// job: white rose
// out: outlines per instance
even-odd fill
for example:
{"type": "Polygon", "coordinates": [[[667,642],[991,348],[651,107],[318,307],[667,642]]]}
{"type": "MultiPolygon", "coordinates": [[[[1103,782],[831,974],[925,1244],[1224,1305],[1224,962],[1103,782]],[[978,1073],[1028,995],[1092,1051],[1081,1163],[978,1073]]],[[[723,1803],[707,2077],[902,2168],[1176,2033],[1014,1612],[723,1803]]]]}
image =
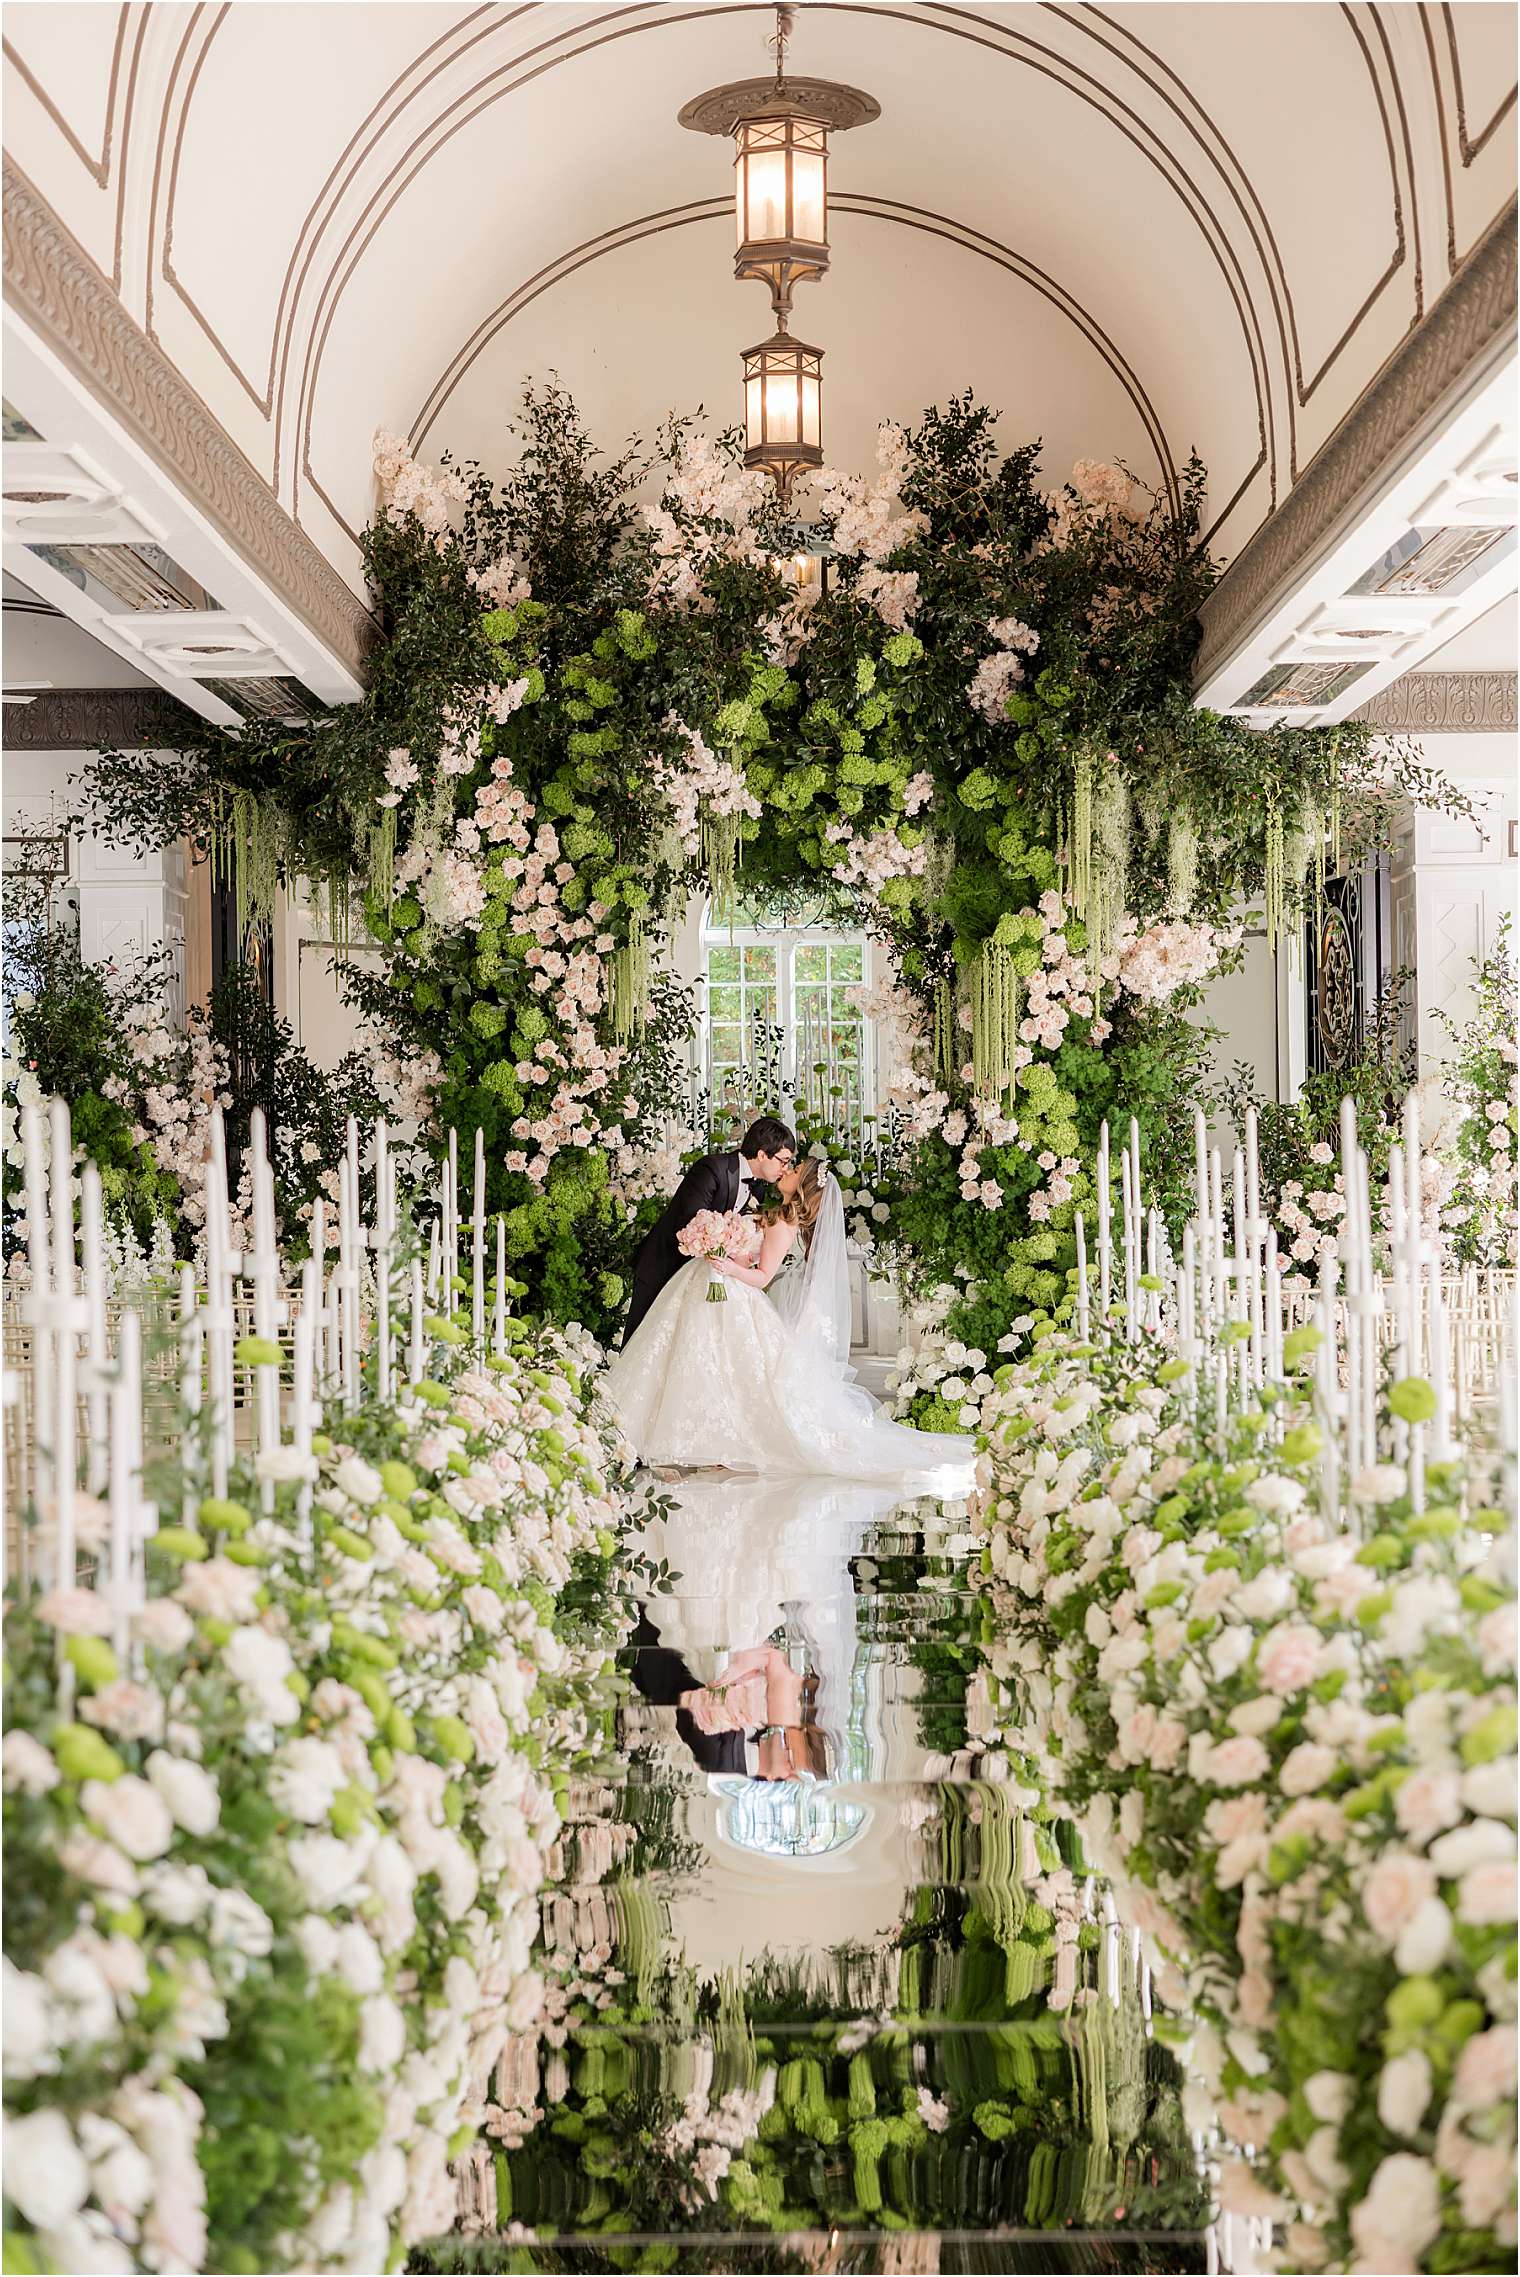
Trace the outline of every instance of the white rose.
{"type": "Polygon", "coordinates": [[[256,1457],[255,1472],[260,1479],[277,1484],[302,1483],[314,1480],[318,1476],[319,1466],[316,1457],[289,1444],[266,1449],[256,1457]]]}
{"type": "Polygon", "coordinates": [[[0,2045],[6,2078],[29,2079],[59,2068],[49,2019],[46,1989],[40,1977],[18,1970],[7,1958],[3,1964],[3,1995],[4,2035],[0,2045]]]}
{"type": "Polygon", "coordinates": [[[356,1454],[349,1453],[339,1462],[334,1473],[334,1481],[338,1488],[352,1500],[366,1506],[372,1505],[380,1499],[383,1492],[383,1482],[378,1471],[356,1454]]]}
{"type": "Polygon", "coordinates": [[[18,2119],[6,2119],[3,2133],[6,2194],[23,2219],[42,2230],[55,2228],[83,2205],[90,2192],[90,2172],[66,2119],[59,2112],[44,2108],[18,2119]]]}
{"type": "Polygon", "coordinates": [[[1226,1624],[1207,1647],[1207,1655],[1215,1681],[1222,1683],[1238,1672],[1250,1654],[1253,1641],[1251,1630],[1239,1621],[1226,1624]]]}
{"type": "Polygon", "coordinates": [[[1435,1874],[1427,1860],[1409,1852],[1390,1848],[1380,1856],[1363,1882],[1362,1899],[1364,1913],[1375,1934],[1391,1947],[1396,1943],[1401,1932],[1414,1920],[1420,1909],[1435,1893],[1435,1874]]]}
{"type": "Polygon", "coordinates": [[[244,1960],[262,1958],[272,1950],[274,1932],[269,1917],[255,1901],[240,1889],[218,1889],[211,1903],[210,1935],[214,1944],[227,1947],[244,1960]]]}
{"type": "Polygon", "coordinates": [[[348,1922],[337,1931],[334,1967],[347,1986],[361,1996],[379,1992],[383,1987],[385,1976],[384,1961],[374,1940],[359,1922],[348,1922]]]}
{"type": "Polygon", "coordinates": [[[319,1914],[308,1914],[299,1922],[294,1933],[297,1946],[308,1969],[314,1976],[336,1973],[339,1948],[337,1927],[319,1914]]]}
{"type": "Polygon", "coordinates": [[[1279,1567],[1268,1567],[1235,1591],[1232,1600],[1232,1611],[1248,1621],[1276,1619],[1295,1602],[1295,1592],[1291,1581],[1279,1567]]]}
{"type": "Polygon", "coordinates": [[[1430,1845],[1428,1856],[1443,1878],[1455,1878],[1484,1863],[1513,1860],[1514,1836],[1510,1829],[1496,1820],[1478,1819],[1444,1834],[1430,1845]]]}
{"type": "Polygon", "coordinates": [[[1281,1474],[1267,1473],[1250,1482],[1245,1489],[1244,1499],[1252,1507],[1267,1514],[1282,1517],[1290,1516],[1301,1508],[1306,1498],[1306,1490],[1303,1484],[1281,1474]]]}
{"type": "Polygon", "coordinates": [[[394,2070],[401,2062],[406,2051],[407,2040],[405,2019],[401,2010],[393,2000],[382,1994],[365,1999],[361,2012],[361,2032],[359,2062],[361,2069],[374,2072],[394,2070]]]}
{"type": "Polygon", "coordinates": [[[1380,2121],[1392,2133],[1406,2137],[1414,2136],[1429,2104],[1433,2083],[1430,2061],[1422,2049],[1414,2048],[1386,2063],[1379,2078],[1377,2105],[1380,2121]]]}
{"type": "Polygon", "coordinates": [[[51,2008],[54,2038],[63,2045],[94,2045],[112,2033],[117,2025],[117,2006],[114,1991],[101,1963],[102,1939],[75,1937],[56,1948],[44,1963],[43,1978],[51,2008]]]}
{"type": "Polygon", "coordinates": [[[1440,2200],[1438,2180],[1429,2160],[1407,2153],[1396,2153],[1381,2162],[1361,2203],[1350,2212],[1351,2233],[1364,2262],[1373,2267],[1398,2267],[1398,2260],[1388,2262],[1371,2258],[1390,2241],[1396,2240],[1398,2257],[1415,2267],[1440,2228],[1440,2200]]]}
{"type": "Polygon", "coordinates": [[[1401,1830],[1415,1845],[1423,1845],[1455,1823],[1461,1815],[1460,1781],[1453,1770],[1416,1770],[1409,1775],[1394,1795],[1394,1815],[1401,1830]]]}
{"type": "Polygon", "coordinates": [[[285,1742],[269,1773],[269,1792],[278,1808],[304,1824],[319,1825],[325,1822],[335,1798],[348,1782],[348,1775],[337,1747],[316,1737],[298,1737],[285,1742]]]}
{"type": "Polygon", "coordinates": [[[94,2195],[113,2222],[140,2215],[153,2196],[155,2181],[153,2163],[122,2129],[113,2124],[94,2119],[94,2129],[110,2137],[98,2146],[91,2140],[91,2125],[89,2117],[80,2121],[80,2138],[90,2158],[94,2195]]]}
{"type": "Polygon", "coordinates": [[[1314,2073],[1305,2083],[1304,2094],[1312,2116],[1324,2124],[1339,2125],[1351,2109],[1356,2084],[1350,2075],[1328,2070],[1314,2073]]]}
{"type": "Polygon", "coordinates": [[[1396,1966],[1404,1976],[1430,1974],[1444,1959],[1452,1941],[1453,1925],[1449,1910],[1438,1896],[1432,1896],[1421,1903],[1399,1934],[1394,1949],[1396,1966]]]}
{"type": "Polygon", "coordinates": [[[173,1840],[174,1822],[168,1806],[156,1789],[145,1780],[129,1773],[110,1783],[86,1781],[81,1791],[81,1806],[85,1814],[106,1836],[131,1858],[144,1862],[163,1855],[173,1840]]]}
{"type": "Polygon", "coordinates": [[[148,1909],[160,1919],[176,1926],[185,1926],[197,1919],[209,1906],[213,1888],[203,1867],[175,1865],[166,1862],[152,1868],[143,1880],[143,1900],[148,1909]]]}
{"type": "Polygon", "coordinates": [[[1407,1490],[1407,1474],[1401,1465],[1373,1464],[1355,1473],[1350,1481],[1349,1492],[1352,1499],[1372,1505],[1386,1505],[1398,1500],[1407,1490]]]}
{"type": "Polygon", "coordinates": [[[175,1822],[190,1834],[205,1837],[215,1830],[220,1818],[220,1797],[215,1779],[199,1765],[156,1750],[147,1760],[147,1775],[175,1822]]]}
{"type": "Polygon", "coordinates": [[[18,1791],[32,1797],[43,1795],[58,1783],[60,1774],[51,1753],[28,1732],[13,1729],[5,1734],[3,1745],[3,1783],[6,1791],[18,1791]]]}
{"type": "Polygon", "coordinates": [[[374,1843],[373,1834],[365,1833],[350,1841],[322,1834],[294,1838],[289,1845],[289,1859],[307,1902],[315,1910],[326,1911],[354,1897],[361,1885],[374,1843]]]}
{"type": "Polygon", "coordinates": [[[194,1633],[194,1623],[183,1607],[170,1598],[155,1598],[139,1608],[132,1616],[133,1634],[150,1649],[175,1655],[185,1649],[194,1633]]]}

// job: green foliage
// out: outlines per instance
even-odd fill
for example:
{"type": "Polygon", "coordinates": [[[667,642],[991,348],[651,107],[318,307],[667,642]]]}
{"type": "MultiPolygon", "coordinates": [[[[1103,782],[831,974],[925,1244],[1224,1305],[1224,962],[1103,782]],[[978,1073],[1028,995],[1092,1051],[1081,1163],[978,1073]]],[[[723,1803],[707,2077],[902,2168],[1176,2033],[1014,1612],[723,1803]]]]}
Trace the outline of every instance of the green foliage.
{"type": "MultiPolygon", "coordinates": [[[[1199,544],[1204,472],[1195,462],[1155,497],[1117,470],[1079,466],[1064,492],[1041,492],[1035,444],[999,455],[991,410],[959,396],[886,448],[888,489],[825,488],[820,522],[837,540],[828,593],[799,621],[780,566],[796,539],[742,475],[733,437],[706,444],[685,420],[610,460],[598,453],[566,392],[553,381],[525,392],[512,468],[495,484],[473,463],[447,478],[458,538],[438,535],[443,515],[382,511],[363,541],[382,635],[363,700],[302,725],[197,732],[179,757],[108,754],[90,787],[96,824],[132,839],[257,847],[261,872],[323,879],[341,911],[359,880],[384,971],[346,976],[351,996],[391,1037],[401,1063],[440,1064],[429,1125],[486,1131],[490,1210],[505,1216],[515,1267],[535,1294],[605,1332],[614,1324],[605,1291],[626,1266],[630,1217],[585,1156],[640,1160],[680,1091],[686,1014],[641,984],[676,914],[695,891],[765,898],[828,879],[887,945],[927,1024],[964,988],[986,944],[1052,890],[1072,904],[1072,943],[1119,914],[1215,916],[1258,894],[1289,915],[1313,889],[1329,836],[1352,844],[1387,820],[1366,727],[1256,734],[1191,702],[1197,608],[1215,575],[1199,544]],[[673,792],[706,747],[696,822],[676,831],[673,792]],[[551,926],[520,884],[529,849],[550,882],[551,926]],[[1008,681],[1000,706],[970,700],[985,663],[1008,681]],[[571,954],[595,957],[601,980],[568,994],[571,954]],[[445,859],[471,873],[472,907],[452,906],[445,859]],[[889,534],[862,551],[850,517],[861,505],[889,534]],[[397,753],[416,771],[396,797],[389,772],[397,753]],[[715,805],[711,769],[729,769],[730,797],[715,805]],[[880,600],[881,579],[905,584],[900,607],[880,600]],[[1075,881],[1093,872],[1090,913],[1075,881]]],[[[934,1141],[901,1168],[903,1244],[1003,1287],[1010,1305],[1048,1309],[1063,1301],[1070,1204],[1032,1224],[1030,1151],[1090,1152],[1101,1119],[1136,1117],[1168,1182],[1197,1054],[1177,1054],[1178,1024],[1134,1013],[1100,1053],[1078,1028],[1055,1057],[1060,1101],[1021,1100],[1019,1139],[984,1164],[1005,1195],[995,1223],[963,1203],[934,1141]]],[[[1395,781],[1432,796],[1429,772],[1395,751],[1395,781]]]]}

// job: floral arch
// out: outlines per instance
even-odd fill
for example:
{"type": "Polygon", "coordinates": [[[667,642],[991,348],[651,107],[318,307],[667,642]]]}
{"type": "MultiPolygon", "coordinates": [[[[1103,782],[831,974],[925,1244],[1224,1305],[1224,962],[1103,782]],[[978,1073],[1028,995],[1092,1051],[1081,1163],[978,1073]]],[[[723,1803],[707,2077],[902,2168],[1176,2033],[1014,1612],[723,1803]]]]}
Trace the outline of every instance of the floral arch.
{"type": "Polygon", "coordinates": [[[892,979],[874,1008],[893,1033],[887,1245],[911,1272],[954,1285],[989,1351],[1017,1320],[1066,1309],[1073,1226],[1100,1121],[1138,1119],[1154,1187],[1179,1195],[1189,1153],[1187,1076],[1198,1049],[1181,1007],[1223,954],[1242,903],[1259,899],[1272,937],[1332,862],[1379,826],[1378,776],[1389,765],[1416,794],[1430,787],[1405,755],[1376,757],[1364,727],[1258,733],[1192,706],[1188,670],[1212,567],[1197,545],[1203,469],[1188,469],[1180,514],[1114,467],[1081,461],[1064,487],[1040,488],[1037,445],[999,452],[990,412],[966,398],[882,433],[875,473],[817,477],[810,525],[789,524],[729,443],[674,420],[651,449],[601,456],[562,391],[527,391],[510,473],[419,466],[396,439],[376,438],[380,506],[364,546],[384,628],[363,701],[310,724],[205,733],[172,770],[118,753],[96,772],[95,805],[116,831],[157,841],[188,834],[235,868],[245,916],[267,907],[282,874],[315,880],[341,927],[361,916],[386,968],[353,990],[426,1100],[429,1130],[485,1129],[491,1206],[535,1303],[606,1332],[616,1323],[637,1228],[667,1180],[684,1111],[693,1004],[661,954],[688,904],[820,895],[884,950],[892,979]],[[799,590],[790,560],[826,547],[832,574],[799,590]]]}

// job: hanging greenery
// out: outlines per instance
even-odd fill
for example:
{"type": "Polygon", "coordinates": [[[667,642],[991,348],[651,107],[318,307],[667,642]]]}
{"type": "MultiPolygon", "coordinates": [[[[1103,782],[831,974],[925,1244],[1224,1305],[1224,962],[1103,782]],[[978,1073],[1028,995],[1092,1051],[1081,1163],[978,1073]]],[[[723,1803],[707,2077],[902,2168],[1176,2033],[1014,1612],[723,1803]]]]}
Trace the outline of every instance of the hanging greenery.
{"type": "Polygon", "coordinates": [[[486,1131],[490,1210],[505,1213],[513,1266],[539,1303],[606,1331],[617,1319],[636,1223],[669,1178],[667,1122],[685,1093],[687,1006],[649,981],[677,912],[697,892],[722,909],[804,891],[869,928],[888,951],[912,1074],[888,1108],[893,1154],[877,1168],[907,1260],[995,1285],[1003,1320],[1064,1304],[1081,1168],[1103,1116],[1137,1115],[1156,1170],[1177,1150],[1189,1056],[1172,1032],[1181,999],[1227,953],[1217,930],[1266,896],[1275,935],[1302,899],[1282,845],[1285,816],[1329,816],[1350,861],[1388,821],[1386,787],[1427,799],[1441,791],[1406,748],[1380,754],[1365,726],[1258,733],[1192,704],[1197,609],[1215,574],[1198,544],[1204,472],[1184,469],[1178,510],[1114,467],[1081,461],[1066,485],[1041,489],[1035,447],[998,452],[992,412],[964,397],[883,435],[875,474],[821,476],[811,506],[831,563],[828,594],[801,596],[782,569],[796,544],[765,481],[685,420],[609,462],[553,385],[527,391],[510,472],[418,467],[397,438],[376,438],[380,506],[363,542],[384,638],[363,700],[305,724],[202,731],[172,761],[111,754],[90,786],[95,826],[140,842],[190,836],[237,875],[241,923],[271,909],[278,877],[328,880],[336,932],[352,892],[384,973],[350,972],[348,987],[412,1065],[438,1053],[429,1124],[486,1131]]]}

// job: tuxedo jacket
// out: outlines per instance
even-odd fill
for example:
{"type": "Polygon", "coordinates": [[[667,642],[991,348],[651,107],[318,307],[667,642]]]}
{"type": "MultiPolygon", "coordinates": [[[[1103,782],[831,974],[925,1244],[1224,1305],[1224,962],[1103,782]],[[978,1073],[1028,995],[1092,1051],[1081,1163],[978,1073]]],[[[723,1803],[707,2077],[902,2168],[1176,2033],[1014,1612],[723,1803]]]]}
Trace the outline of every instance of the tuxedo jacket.
{"type": "Polygon", "coordinates": [[[635,1261],[630,1306],[621,1341],[626,1346],[660,1291],[686,1261],[677,1244],[678,1235],[702,1210],[725,1212],[733,1208],[741,1192],[740,1153],[735,1150],[706,1155],[690,1167],[675,1194],[646,1236],[635,1261]]]}

